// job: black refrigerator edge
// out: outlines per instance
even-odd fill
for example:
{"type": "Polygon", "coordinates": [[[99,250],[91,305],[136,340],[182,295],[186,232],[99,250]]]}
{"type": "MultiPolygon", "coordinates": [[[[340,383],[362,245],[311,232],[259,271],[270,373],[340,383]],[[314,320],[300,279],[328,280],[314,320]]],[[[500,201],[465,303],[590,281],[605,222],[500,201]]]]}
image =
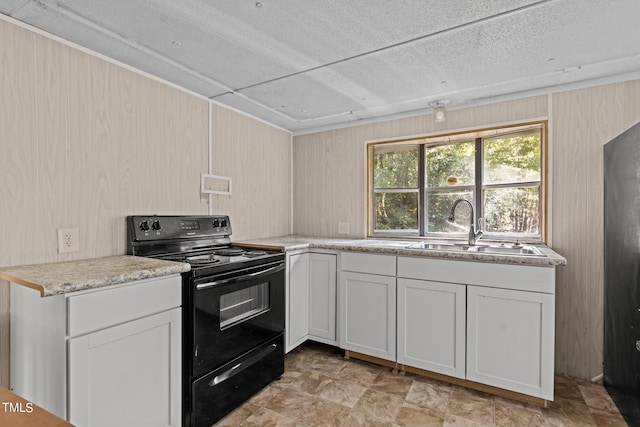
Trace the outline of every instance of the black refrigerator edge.
{"type": "Polygon", "coordinates": [[[640,426],[640,122],[604,145],[604,385],[629,425],[640,426]]]}

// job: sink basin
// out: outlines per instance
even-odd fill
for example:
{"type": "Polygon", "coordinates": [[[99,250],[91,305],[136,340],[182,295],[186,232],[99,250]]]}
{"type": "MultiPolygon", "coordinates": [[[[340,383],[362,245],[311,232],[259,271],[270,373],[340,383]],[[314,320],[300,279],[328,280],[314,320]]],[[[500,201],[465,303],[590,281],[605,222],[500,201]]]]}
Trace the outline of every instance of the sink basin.
{"type": "Polygon", "coordinates": [[[442,243],[441,243],[420,242],[409,246],[407,248],[416,249],[438,250],[447,251],[467,251],[472,247],[467,244],[442,243]]]}
{"type": "Polygon", "coordinates": [[[477,246],[470,248],[470,251],[485,253],[502,254],[522,255],[529,256],[544,256],[537,248],[530,246],[513,247],[511,246],[477,246]]]}
{"type": "Polygon", "coordinates": [[[424,241],[407,246],[407,248],[412,249],[437,250],[442,251],[473,252],[479,253],[527,256],[545,256],[540,250],[533,246],[511,245],[500,244],[498,245],[481,245],[471,246],[467,244],[457,243],[432,243],[424,241]]]}

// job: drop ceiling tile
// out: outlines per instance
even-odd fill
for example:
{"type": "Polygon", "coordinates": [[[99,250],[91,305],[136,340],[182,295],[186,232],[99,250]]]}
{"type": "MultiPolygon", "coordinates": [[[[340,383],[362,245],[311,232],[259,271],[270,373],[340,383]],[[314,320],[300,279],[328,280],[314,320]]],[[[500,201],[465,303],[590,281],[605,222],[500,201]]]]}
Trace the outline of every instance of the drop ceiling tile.
{"type": "Polygon", "coordinates": [[[436,0],[408,0],[400,3],[383,0],[315,0],[219,0],[148,1],[138,0],[3,0],[0,11],[49,32],[225,104],[294,131],[428,108],[429,101],[447,98],[453,108],[520,93],[568,87],[577,83],[637,76],[640,54],[637,28],[640,6],[638,0],[616,0],[609,2],[574,0],[510,0],[441,2],[436,0]]]}

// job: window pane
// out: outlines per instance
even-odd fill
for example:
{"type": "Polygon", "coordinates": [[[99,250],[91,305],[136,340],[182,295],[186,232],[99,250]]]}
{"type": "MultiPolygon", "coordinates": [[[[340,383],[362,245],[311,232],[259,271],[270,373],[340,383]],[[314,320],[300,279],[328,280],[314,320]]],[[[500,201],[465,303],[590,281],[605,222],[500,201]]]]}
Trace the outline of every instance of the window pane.
{"type": "Polygon", "coordinates": [[[533,233],[539,233],[539,210],[540,190],[538,186],[532,187],[498,188],[484,190],[485,205],[485,230],[492,232],[533,233]]]}
{"type": "Polygon", "coordinates": [[[375,230],[395,230],[418,231],[418,192],[404,193],[385,193],[375,193],[376,203],[375,230]]]}
{"type": "Polygon", "coordinates": [[[426,163],[426,187],[443,187],[459,185],[474,185],[475,175],[474,157],[475,153],[475,145],[474,141],[470,141],[447,145],[433,146],[427,146],[425,151],[426,163]]]}
{"type": "Polygon", "coordinates": [[[418,146],[398,146],[378,145],[374,147],[374,188],[418,188],[418,155],[419,151],[418,146]]]}
{"type": "Polygon", "coordinates": [[[484,139],[484,184],[490,184],[527,182],[540,180],[541,162],[541,129],[536,129],[484,139]]]}
{"type": "Polygon", "coordinates": [[[455,213],[455,221],[453,225],[447,221],[453,204],[457,199],[462,198],[466,199],[473,203],[473,190],[454,190],[452,191],[427,191],[427,232],[432,233],[448,232],[453,233],[467,233],[469,229],[470,219],[470,210],[468,204],[464,203],[459,204],[455,213]]]}

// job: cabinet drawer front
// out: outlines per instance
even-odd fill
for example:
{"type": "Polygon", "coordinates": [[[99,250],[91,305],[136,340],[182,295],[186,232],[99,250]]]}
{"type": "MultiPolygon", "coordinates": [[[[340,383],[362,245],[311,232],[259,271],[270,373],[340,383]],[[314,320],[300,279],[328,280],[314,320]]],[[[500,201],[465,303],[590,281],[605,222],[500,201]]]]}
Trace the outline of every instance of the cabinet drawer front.
{"type": "Polygon", "coordinates": [[[398,277],[464,284],[469,284],[499,288],[555,294],[555,269],[547,267],[478,262],[412,257],[398,257],[398,277]]]}
{"type": "Polygon", "coordinates": [[[134,282],[122,287],[102,289],[96,291],[68,297],[67,309],[68,313],[68,336],[72,337],[167,310],[181,305],[181,286],[182,282],[180,276],[169,276],[163,278],[134,282]]]}
{"type": "Polygon", "coordinates": [[[382,275],[391,276],[396,276],[396,257],[394,256],[374,254],[368,254],[349,252],[343,252],[341,255],[341,265],[340,267],[342,271],[348,271],[382,275]]]}

